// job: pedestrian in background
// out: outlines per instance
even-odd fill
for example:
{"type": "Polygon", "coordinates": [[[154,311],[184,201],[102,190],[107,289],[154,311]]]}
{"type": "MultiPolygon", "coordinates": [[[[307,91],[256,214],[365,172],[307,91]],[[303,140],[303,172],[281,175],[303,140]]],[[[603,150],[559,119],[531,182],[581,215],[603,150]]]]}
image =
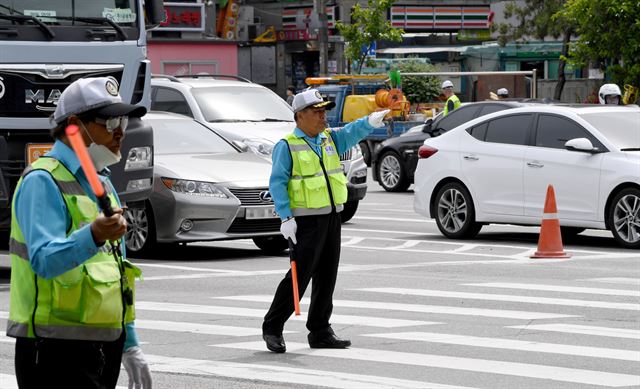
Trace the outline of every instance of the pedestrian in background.
{"type": "MultiPolygon", "coordinates": [[[[325,112],[335,106],[334,102],[324,100],[317,90],[311,89],[296,95],[293,101],[293,106],[296,129],[277,143],[273,151],[273,165],[270,180],[270,189],[276,210],[282,221],[281,234],[293,243],[298,275],[299,295],[303,295],[312,277],[313,287],[307,322],[308,342],[311,348],[348,348],[352,343],[348,340],[339,338],[331,328],[330,319],[333,308],[332,297],[336,282],[340,254],[341,234],[340,213],[347,198],[347,181],[342,169],[339,156],[354,146],[376,127],[382,127],[384,117],[390,110],[376,112],[350,123],[340,130],[327,129],[325,112]]],[[[285,323],[294,311],[291,271],[289,271],[278,285],[272,304],[264,319],[262,330],[267,349],[281,354],[287,350],[282,334],[285,323]]]]}
{"type": "Polygon", "coordinates": [[[115,214],[108,217],[99,212],[93,192],[65,133],[67,125],[77,125],[98,173],[119,160],[121,144],[129,117],[140,117],[146,112],[145,108],[122,103],[116,79],[111,77],[81,79],[69,85],[61,95],[52,118],[55,124],[52,135],[56,141],[51,151],[31,164],[24,171],[13,196],[10,247],[11,267],[10,310],[6,334],[15,338],[15,371],[19,388],[115,388],[122,361],[129,375],[129,388],[152,388],[149,367],[139,346],[133,323],[134,278],[140,271],[122,258],[118,249],[124,250],[122,238],[127,228],[117,196],[107,176],[100,176],[114,207],[115,214]]]}
{"type": "Polygon", "coordinates": [[[453,90],[453,83],[449,80],[445,80],[442,84],[442,92],[446,99],[445,105],[443,113],[443,116],[446,116],[450,112],[460,107],[461,103],[459,99],[455,94],[453,90]]]}
{"type": "Polygon", "coordinates": [[[598,93],[599,103],[605,105],[603,104],[620,105],[622,95],[621,90],[617,84],[609,83],[610,84],[605,84],[601,86],[598,93]]]}
{"type": "Polygon", "coordinates": [[[287,97],[286,98],[286,102],[290,105],[292,105],[294,99],[295,93],[295,89],[293,85],[289,85],[287,88],[286,93],[287,97]]]}
{"type": "Polygon", "coordinates": [[[509,98],[509,93],[507,88],[499,88],[497,91],[497,95],[499,99],[504,99],[509,98]]]}

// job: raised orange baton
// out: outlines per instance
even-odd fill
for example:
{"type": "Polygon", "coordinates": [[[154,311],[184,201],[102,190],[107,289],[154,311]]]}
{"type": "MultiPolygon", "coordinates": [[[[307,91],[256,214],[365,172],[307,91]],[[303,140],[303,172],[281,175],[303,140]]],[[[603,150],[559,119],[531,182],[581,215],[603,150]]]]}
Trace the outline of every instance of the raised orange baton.
{"type": "Polygon", "coordinates": [[[292,276],[292,282],[294,303],[294,307],[295,315],[298,316],[300,315],[299,294],[298,287],[296,262],[294,258],[294,246],[293,242],[289,237],[288,241],[292,276]]]}
{"type": "Polygon", "coordinates": [[[98,201],[99,206],[107,217],[112,216],[114,213],[111,203],[107,195],[104,187],[102,183],[99,179],[93,163],[88,153],[86,145],[85,145],[77,125],[69,125],[66,129],[66,134],[80,162],[81,166],[98,201]]]}

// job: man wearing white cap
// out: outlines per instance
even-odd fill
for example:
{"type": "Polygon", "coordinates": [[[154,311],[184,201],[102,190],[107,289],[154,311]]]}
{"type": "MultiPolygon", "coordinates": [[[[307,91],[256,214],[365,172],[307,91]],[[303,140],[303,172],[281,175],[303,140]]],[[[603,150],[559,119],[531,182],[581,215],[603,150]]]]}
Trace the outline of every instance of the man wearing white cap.
{"type": "Polygon", "coordinates": [[[63,388],[115,388],[122,361],[130,378],[129,388],[152,388],[148,365],[139,346],[133,323],[133,280],[140,271],[122,257],[117,247],[123,248],[122,237],[127,229],[116,193],[107,176],[99,176],[110,198],[116,204],[114,216],[106,217],[98,209],[95,196],[65,133],[67,125],[77,125],[98,173],[121,159],[120,148],[129,117],[140,117],[146,112],[145,108],[123,103],[118,91],[118,81],[112,77],[80,79],[71,84],[61,95],[52,118],[55,143],[51,151],[27,167],[17,185],[13,199],[10,255],[12,263],[9,317],[6,334],[16,338],[15,355],[15,369],[18,386],[22,388],[58,387],[63,388]]]}
{"type": "Polygon", "coordinates": [[[453,83],[449,80],[445,80],[442,84],[442,92],[446,99],[445,108],[444,106],[443,116],[445,116],[450,112],[458,108],[461,104],[459,99],[453,91],[453,83]]]}
{"type": "Polygon", "coordinates": [[[501,99],[505,99],[509,97],[509,93],[507,88],[499,88],[497,91],[497,96],[501,99]]]}
{"type": "MultiPolygon", "coordinates": [[[[342,169],[339,156],[353,147],[376,127],[382,127],[384,118],[389,110],[375,112],[336,130],[326,128],[326,111],[336,106],[334,102],[324,100],[317,90],[311,89],[295,95],[292,105],[296,122],[296,129],[276,144],[273,151],[273,165],[270,180],[270,192],[274,201],[276,210],[282,221],[281,234],[292,243],[298,272],[299,296],[303,295],[312,277],[313,287],[306,326],[309,331],[308,341],[311,348],[346,348],[351,345],[351,341],[335,336],[329,321],[333,308],[332,297],[336,282],[340,253],[341,231],[340,213],[347,198],[347,181],[342,169]]],[[[291,270],[278,285],[272,304],[264,319],[262,329],[267,348],[273,352],[282,353],[287,350],[282,334],[285,323],[294,311],[291,270]]]]}

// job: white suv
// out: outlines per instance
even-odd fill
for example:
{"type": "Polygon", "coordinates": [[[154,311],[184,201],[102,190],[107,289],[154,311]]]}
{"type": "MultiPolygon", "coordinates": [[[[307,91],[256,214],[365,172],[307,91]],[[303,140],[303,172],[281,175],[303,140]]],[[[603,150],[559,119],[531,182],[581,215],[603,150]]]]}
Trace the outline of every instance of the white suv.
{"type": "MultiPolygon", "coordinates": [[[[151,110],[173,112],[191,117],[228,139],[270,160],[273,147],[276,143],[295,128],[294,116],[290,106],[283,99],[266,87],[237,76],[217,75],[198,75],[177,77],[164,75],[154,75],[151,81],[151,110]]],[[[341,215],[343,223],[352,218],[357,209],[359,201],[365,197],[367,188],[366,180],[367,170],[360,149],[354,148],[340,156],[343,168],[348,180],[348,200],[341,215]]]]}

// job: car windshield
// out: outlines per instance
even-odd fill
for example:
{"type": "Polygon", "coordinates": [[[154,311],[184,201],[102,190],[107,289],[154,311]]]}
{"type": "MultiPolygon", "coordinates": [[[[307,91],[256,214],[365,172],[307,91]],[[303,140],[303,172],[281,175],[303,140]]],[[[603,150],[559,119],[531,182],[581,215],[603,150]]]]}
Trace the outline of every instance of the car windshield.
{"type": "Polygon", "coordinates": [[[268,89],[255,87],[214,87],[210,88],[193,88],[193,94],[207,122],[244,122],[249,121],[253,122],[276,121],[293,121],[293,113],[290,106],[282,99],[268,89]]]}
{"type": "Polygon", "coordinates": [[[239,152],[221,137],[206,127],[195,121],[188,119],[180,120],[168,119],[152,119],[146,121],[152,126],[154,134],[154,153],[159,155],[164,154],[198,154],[221,153],[228,153],[239,152]]]}
{"type": "Polygon", "coordinates": [[[136,2],[132,0],[104,0],[82,1],[60,0],[0,0],[0,15],[5,15],[0,20],[0,25],[15,23],[17,19],[9,18],[9,16],[22,17],[35,17],[47,25],[61,25],[96,24],[97,20],[85,20],[81,18],[106,18],[118,24],[130,25],[136,22],[136,2]]]}
{"type": "Polygon", "coordinates": [[[640,149],[640,112],[635,111],[623,112],[618,111],[614,113],[605,114],[599,113],[590,113],[578,114],[584,119],[597,129],[612,143],[619,149],[640,149]]]}

